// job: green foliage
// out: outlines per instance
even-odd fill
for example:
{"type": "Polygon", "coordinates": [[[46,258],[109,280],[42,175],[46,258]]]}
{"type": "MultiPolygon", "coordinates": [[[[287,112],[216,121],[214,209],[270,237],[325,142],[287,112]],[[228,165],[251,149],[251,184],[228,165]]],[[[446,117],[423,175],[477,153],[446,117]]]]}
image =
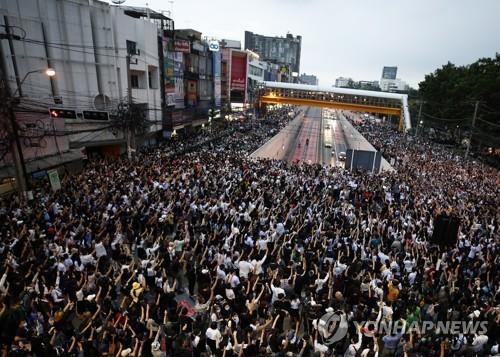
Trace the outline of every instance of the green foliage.
{"type": "Polygon", "coordinates": [[[480,105],[474,132],[475,139],[486,144],[493,144],[493,141],[499,142],[500,126],[500,52],[493,58],[482,58],[467,66],[457,66],[449,62],[430,74],[426,75],[424,81],[419,83],[419,96],[425,103],[422,111],[427,115],[425,118],[426,126],[445,127],[454,127],[458,126],[470,129],[473,114],[475,101],[480,101],[480,105]]]}

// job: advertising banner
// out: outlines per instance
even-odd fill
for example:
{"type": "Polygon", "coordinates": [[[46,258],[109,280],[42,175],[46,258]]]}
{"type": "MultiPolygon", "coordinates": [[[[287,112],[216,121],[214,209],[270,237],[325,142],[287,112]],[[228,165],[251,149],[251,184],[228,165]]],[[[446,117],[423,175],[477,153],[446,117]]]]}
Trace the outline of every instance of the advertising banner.
{"type": "Polygon", "coordinates": [[[190,53],[190,45],[189,41],[185,40],[175,40],[174,45],[174,50],[175,52],[190,53]]]}
{"type": "Polygon", "coordinates": [[[174,65],[174,53],[168,50],[171,46],[170,41],[171,43],[172,39],[163,36],[163,71],[164,85],[164,89],[166,96],[166,102],[167,106],[171,106],[175,105],[175,88],[174,65]]]}
{"type": "Polygon", "coordinates": [[[220,107],[221,105],[221,53],[218,51],[213,51],[212,54],[213,77],[214,79],[214,103],[216,107],[220,107]]]}
{"type": "Polygon", "coordinates": [[[184,108],[184,77],[183,79],[184,71],[184,57],[182,52],[174,52],[174,66],[175,88],[175,108],[180,109],[184,108]]]}
{"type": "Polygon", "coordinates": [[[247,57],[246,53],[241,53],[233,52],[231,60],[231,71],[230,90],[236,90],[245,91],[246,87],[247,71],[247,57]]]}

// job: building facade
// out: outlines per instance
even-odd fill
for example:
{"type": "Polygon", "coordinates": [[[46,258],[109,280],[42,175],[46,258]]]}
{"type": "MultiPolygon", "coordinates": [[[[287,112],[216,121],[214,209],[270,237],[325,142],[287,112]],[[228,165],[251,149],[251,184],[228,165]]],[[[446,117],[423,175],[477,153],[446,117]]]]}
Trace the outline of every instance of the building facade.
{"type": "Polygon", "coordinates": [[[398,67],[396,66],[384,66],[382,72],[380,83],[380,87],[382,91],[391,92],[400,92],[407,91],[409,87],[407,83],[397,77],[397,73],[398,67]]]}
{"type": "Polygon", "coordinates": [[[397,73],[398,67],[396,66],[384,66],[383,69],[381,78],[383,79],[394,80],[397,78],[397,73]]]}
{"type": "Polygon", "coordinates": [[[341,88],[344,87],[348,87],[349,83],[353,81],[352,78],[339,77],[335,79],[335,87],[341,88]]]}
{"type": "Polygon", "coordinates": [[[318,85],[319,82],[317,77],[314,75],[308,75],[304,73],[300,75],[298,79],[299,81],[299,83],[313,85],[318,85]]]}
{"type": "MultiPolygon", "coordinates": [[[[6,39],[0,40],[0,55],[5,66],[4,74],[10,88],[10,92],[16,99],[14,110],[20,133],[23,137],[22,150],[28,174],[45,169],[78,161],[83,157],[82,148],[87,153],[97,152],[116,156],[126,151],[126,131],[119,113],[119,105],[128,103],[130,99],[140,110],[143,126],[139,133],[140,138],[132,141],[137,147],[153,143],[161,130],[165,97],[162,86],[162,63],[161,32],[173,30],[173,21],[149,9],[123,6],[114,6],[102,1],[72,0],[0,0],[1,29],[12,30],[12,48],[6,39]],[[48,68],[55,70],[55,76],[49,78],[43,74],[43,70],[48,68]]],[[[12,154],[0,155],[0,166],[3,174],[12,175],[12,154]]],[[[4,134],[6,128],[0,128],[4,134]]]]}
{"type": "Polygon", "coordinates": [[[294,72],[297,76],[300,71],[300,66],[301,46],[302,36],[297,36],[295,37],[291,34],[287,34],[286,37],[274,37],[255,34],[249,31],[245,31],[245,48],[259,54],[262,61],[266,61],[277,64],[280,66],[281,77],[282,81],[292,81],[294,72]]]}
{"type": "MultiPolygon", "coordinates": [[[[172,65],[165,64],[167,68],[172,67],[172,75],[168,71],[165,80],[168,85],[167,91],[171,93],[174,99],[168,102],[167,120],[164,125],[164,135],[183,128],[200,126],[208,121],[209,109],[215,106],[214,65],[214,60],[217,67],[220,82],[220,56],[211,50],[207,41],[203,39],[201,32],[191,29],[175,30],[173,38],[166,39],[167,44],[166,57],[172,59],[172,65]]],[[[218,96],[220,101],[220,84],[218,90],[218,96]]]]}

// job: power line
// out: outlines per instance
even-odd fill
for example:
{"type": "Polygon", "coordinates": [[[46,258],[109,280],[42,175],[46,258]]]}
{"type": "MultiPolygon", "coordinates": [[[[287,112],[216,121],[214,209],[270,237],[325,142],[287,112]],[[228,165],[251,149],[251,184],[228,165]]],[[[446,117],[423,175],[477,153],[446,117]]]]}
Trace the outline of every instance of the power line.
{"type": "Polygon", "coordinates": [[[454,118],[456,119],[450,118],[444,118],[436,117],[427,113],[423,113],[423,115],[427,117],[435,120],[446,121],[462,121],[469,120],[469,118],[454,118]]]}
{"type": "Polygon", "coordinates": [[[488,124],[489,125],[497,127],[500,127],[500,124],[493,123],[483,119],[477,118],[477,120],[488,124]]]}

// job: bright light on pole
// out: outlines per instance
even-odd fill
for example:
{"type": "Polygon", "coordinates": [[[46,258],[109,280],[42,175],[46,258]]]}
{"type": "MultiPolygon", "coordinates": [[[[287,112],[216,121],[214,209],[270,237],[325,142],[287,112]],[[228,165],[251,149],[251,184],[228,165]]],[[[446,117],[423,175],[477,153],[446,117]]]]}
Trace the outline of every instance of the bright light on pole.
{"type": "Polygon", "coordinates": [[[52,68],[48,68],[44,69],[40,69],[34,70],[27,72],[23,78],[20,82],[19,86],[14,93],[13,96],[16,96],[17,93],[20,92],[20,96],[22,97],[22,93],[21,89],[22,85],[29,75],[33,74],[34,73],[44,73],[49,77],[53,77],[56,75],[56,71],[52,68]]]}
{"type": "Polygon", "coordinates": [[[52,68],[48,68],[45,70],[45,74],[49,77],[52,77],[56,75],[56,71],[52,68]]]}

